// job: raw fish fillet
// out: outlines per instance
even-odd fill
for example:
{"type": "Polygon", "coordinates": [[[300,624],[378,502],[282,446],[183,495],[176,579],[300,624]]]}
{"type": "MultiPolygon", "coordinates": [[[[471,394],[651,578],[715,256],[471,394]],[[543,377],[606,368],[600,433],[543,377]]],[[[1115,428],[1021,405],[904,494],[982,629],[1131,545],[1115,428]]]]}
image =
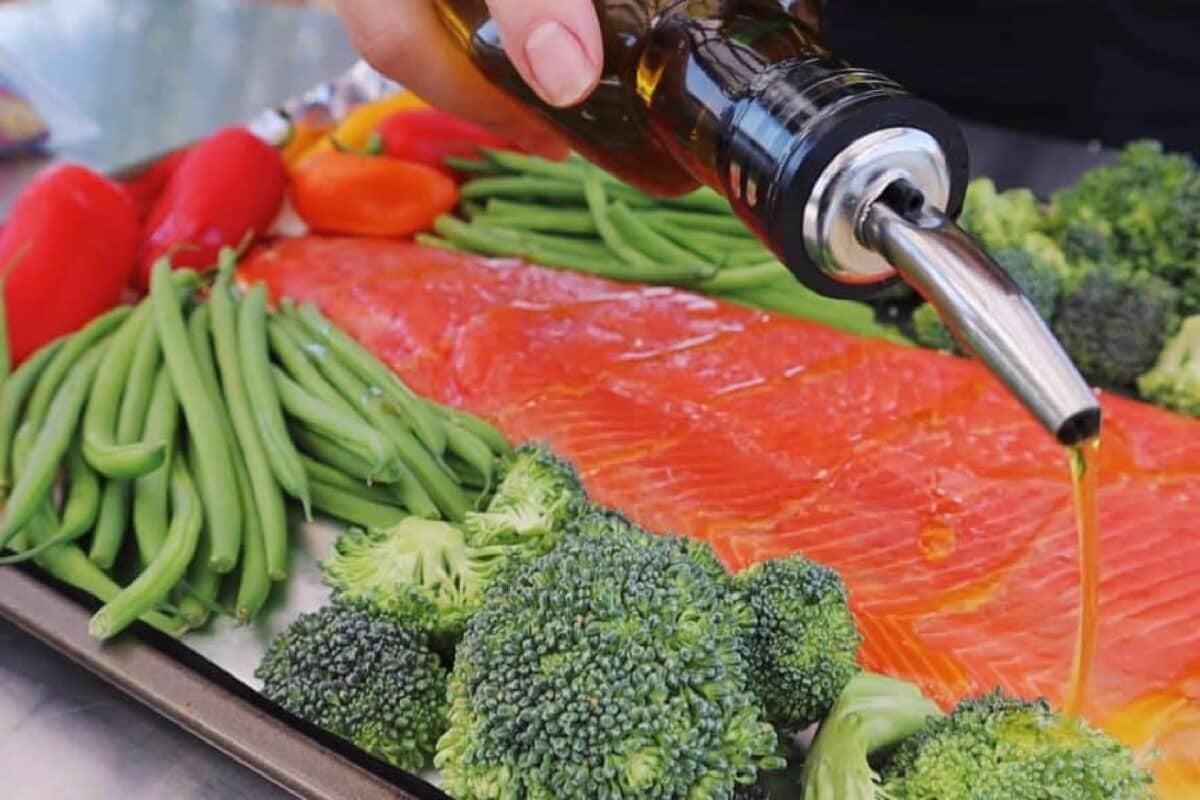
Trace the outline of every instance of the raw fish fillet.
{"type": "MultiPolygon", "coordinates": [[[[970,361],[866,339],[674,290],[627,286],[508,261],[489,261],[382,240],[299,239],[283,241],[253,255],[242,274],[269,282],[276,294],[317,302],[327,314],[394,367],[414,389],[492,419],[514,440],[544,439],[578,465],[595,500],[623,510],[650,529],[682,533],[710,541],[731,569],[796,551],[837,568],[845,578],[866,639],[861,657],[869,668],[915,680],[943,705],[996,686],[1060,701],[1072,657],[1078,580],[1075,525],[1066,455],[982,368],[970,361]]],[[[1157,751],[1158,792],[1166,800],[1200,797],[1200,423],[1122,398],[1105,396],[1106,425],[1101,454],[1102,615],[1098,654],[1086,715],[1143,752],[1157,751]]]]}

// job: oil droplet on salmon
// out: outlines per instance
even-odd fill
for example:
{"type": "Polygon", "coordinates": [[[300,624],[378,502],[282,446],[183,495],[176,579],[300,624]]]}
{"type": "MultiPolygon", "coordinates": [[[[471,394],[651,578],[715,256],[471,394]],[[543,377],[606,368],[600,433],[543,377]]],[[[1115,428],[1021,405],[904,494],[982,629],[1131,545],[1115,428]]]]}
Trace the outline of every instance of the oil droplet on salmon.
{"type": "Polygon", "coordinates": [[[1099,572],[1100,564],[1097,495],[1097,458],[1099,443],[1098,439],[1069,450],[1077,522],[1080,583],[1077,635],[1073,660],[1063,706],[1064,714],[1074,718],[1081,713],[1087,692],[1087,687],[1096,651],[1096,635],[1099,619],[1099,572]]]}
{"type": "Polygon", "coordinates": [[[952,555],[956,547],[956,535],[953,529],[943,524],[934,524],[924,526],[918,535],[918,545],[922,556],[927,562],[936,563],[944,561],[952,555]]]}

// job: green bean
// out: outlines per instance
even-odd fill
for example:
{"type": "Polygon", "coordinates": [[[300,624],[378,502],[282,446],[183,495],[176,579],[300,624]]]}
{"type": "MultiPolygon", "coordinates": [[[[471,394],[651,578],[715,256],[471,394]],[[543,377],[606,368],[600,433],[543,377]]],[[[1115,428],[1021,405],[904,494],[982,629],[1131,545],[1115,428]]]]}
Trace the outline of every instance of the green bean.
{"type": "Polygon", "coordinates": [[[696,277],[711,276],[714,272],[714,264],[710,263],[693,253],[686,251],[659,234],[636,217],[627,205],[618,201],[612,205],[609,211],[610,220],[620,236],[632,246],[652,260],[665,265],[672,265],[680,269],[687,269],[696,277]]]}
{"type": "Polygon", "coordinates": [[[137,479],[134,484],[133,525],[141,563],[149,564],[161,547],[168,525],[169,462],[174,457],[179,423],[179,408],[166,366],[160,368],[154,382],[151,402],[147,411],[143,436],[148,439],[155,438],[168,443],[168,451],[164,464],[154,471],[137,479]]]}
{"type": "Polygon", "coordinates": [[[37,433],[28,461],[17,478],[7,505],[5,518],[0,530],[0,548],[6,545],[15,533],[25,526],[37,511],[43,499],[48,496],[56,477],[58,468],[71,444],[78,422],[83,403],[105,349],[105,340],[94,344],[70,369],[50,404],[45,417],[45,423],[37,433]]]}
{"type": "Polygon", "coordinates": [[[312,486],[314,505],[323,512],[338,519],[363,527],[378,529],[391,527],[409,515],[403,510],[395,506],[382,504],[367,500],[338,488],[314,482],[312,486]]]}
{"type": "Polygon", "coordinates": [[[668,198],[663,201],[666,205],[681,209],[727,215],[732,215],[732,209],[727,199],[708,187],[702,187],[689,193],[676,197],[668,198]]]}
{"type": "MultiPolygon", "coordinates": [[[[190,629],[198,629],[204,626],[215,609],[218,613],[217,600],[221,586],[223,575],[211,569],[212,537],[207,517],[202,523],[196,549],[183,581],[174,588],[173,595],[180,614],[190,629]]],[[[199,487],[195,447],[189,447],[175,453],[174,458],[185,458],[199,487]]],[[[164,535],[167,527],[164,523],[162,530],[164,535]]]]}
{"type": "Polygon", "coordinates": [[[496,454],[502,456],[510,454],[513,450],[512,446],[502,433],[486,421],[474,415],[457,408],[449,406],[440,406],[429,401],[430,405],[439,413],[472,433],[486,444],[496,454]]]}
{"type": "Polygon", "coordinates": [[[152,271],[150,296],[166,364],[192,438],[197,443],[198,459],[206,478],[202,491],[204,506],[211,516],[214,535],[211,563],[213,569],[222,573],[230,571],[236,562],[240,548],[240,535],[242,528],[242,512],[238,501],[233,461],[222,431],[220,417],[207,392],[195,390],[205,382],[189,341],[180,305],[170,287],[168,262],[160,261],[152,271]]]}
{"type": "Polygon", "coordinates": [[[504,150],[486,148],[484,151],[488,159],[497,166],[512,173],[532,175],[562,180],[582,180],[585,166],[576,163],[555,161],[504,150]]]}
{"type": "Polygon", "coordinates": [[[876,321],[872,307],[857,302],[835,300],[818,295],[802,286],[789,276],[777,283],[737,292],[731,292],[725,295],[726,299],[756,308],[779,312],[823,324],[858,335],[879,338],[902,344],[911,344],[897,331],[876,321]]]}
{"type": "MultiPolygon", "coordinates": [[[[118,595],[121,589],[110,577],[92,563],[81,549],[71,544],[63,544],[41,551],[35,559],[36,563],[54,578],[102,601],[107,601],[118,595]]],[[[52,503],[46,497],[41,503],[37,514],[31,519],[26,538],[28,547],[37,548],[52,538],[58,526],[52,503]]],[[[140,616],[143,621],[167,635],[176,636],[182,631],[179,621],[157,611],[149,610],[140,616]]],[[[30,445],[14,443],[13,461],[15,470],[21,472],[27,469],[30,445]]]]}
{"type": "Polygon", "coordinates": [[[425,247],[455,252],[464,252],[463,248],[457,246],[448,240],[434,235],[423,233],[419,233],[413,238],[416,243],[425,247]]]}
{"type": "Polygon", "coordinates": [[[312,340],[297,320],[281,315],[273,315],[268,324],[268,335],[272,351],[291,378],[307,391],[329,404],[347,413],[356,414],[355,409],[328,382],[321,374],[306,353],[306,348],[324,350],[325,346],[312,340]]]}
{"type": "Polygon", "coordinates": [[[293,423],[289,427],[290,434],[303,453],[371,486],[378,485],[392,486],[400,483],[403,479],[404,464],[397,461],[381,472],[373,474],[373,467],[361,456],[348,450],[339,442],[301,424],[293,423]]]}
{"type": "Polygon", "coordinates": [[[614,253],[600,260],[569,251],[534,243],[512,231],[465,223],[445,214],[436,220],[434,226],[437,231],[463,249],[489,256],[497,257],[518,258],[545,266],[572,270],[621,281],[637,281],[639,277],[637,270],[624,263],[614,253]]]}
{"type": "Polygon", "coordinates": [[[163,462],[165,447],[163,442],[131,443],[119,443],[117,432],[118,417],[134,354],[143,331],[150,321],[150,308],[147,303],[137,307],[116,332],[100,366],[87,405],[83,421],[83,451],[90,465],[99,472],[111,478],[135,478],[152,470],[163,462]]]}
{"type": "Polygon", "coordinates": [[[36,384],[40,376],[62,346],[63,340],[59,339],[43,347],[21,365],[5,382],[0,392],[0,495],[6,494],[11,482],[10,460],[13,436],[26,399],[36,384]]]}
{"type": "Polygon", "coordinates": [[[370,466],[358,456],[342,448],[340,444],[302,426],[295,425],[290,428],[293,438],[314,460],[318,460],[362,482],[369,487],[379,486],[396,493],[398,502],[408,508],[412,515],[433,519],[441,518],[441,514],[433,500],[408,468],[398,460],[383,474],[376,476],[370,475],[370,466]]]}
{"type": "Polygon", "coordinates": [[[223,576],[210,568],[211,547],[206,527],[202,529],[197,549],[184,580],[176,589],[176,605],[181,616],[189,629],[194,630],[202,628],[214,612],[223,613],[217,602],[223,576]]]}
{"type": "Polygon", "coordinates": [[[492,198],[487,204],[485,213],[479,219],[490,224],[520,229],[577,234],[595,234],[597,230],[593,219],[586,209],[557,208],[513,202],[498,198],[492,198]]]}
{"type": "Polygon", "coordinates": [[[153,322],[152,313],[135,348],[128,374],[128,379],[117,422],[117,441],[123,443],[142,439],[147,411],[150,405],[161,361],[161,348],[157,329],[153,322]]]}
{"type": "Polygon", "coordinates": [[[140,616],[168,597],[172,588],[183,578],[195,552],[203,520],[199,496],[183,460],[173,458],[170,479],[171,489],[172,521],[162,548],[149,565],[125,588],[96,612],[89,625],[90,635],[103,640],[116,635],[140,616]]]}
{"type": "MultiPolygon", "coordinates": [[[[338,359],[331,354],[311,348],[307,351],[313,356],[324,375],[349,403],[353,404],[363,419],[392,443],[401,461],[419,481],[421,486],[445,516],[454,520],[461,519],[467,508],[466,500],[453,478],[421,444],[406,427],[399,416],[389,413],[380,395],[365,383],[338,359]]],[[[446,432],[446,425],[434,415],[422,401],[422,406],[446,432]]]]}
{"type": "Polygon", "coordinates": [[[62,515],[61,535],[78,537],[91,530],[97,518],[100,505],[100,482],[97,475],[87,463],[77,442],[68,451],[66,466],[68,489],[62,515]]]}
{"type": "Polygon", "coordinates": [[[123,479],[109,479],[103,486],[100,506],[88,554],[90,559],[99,567],[107,571],[112,569],[120,553],[129,524],[131,508],[132,486],[131,481],[123,479]]]}
{"type": "Polygon", "coordinates": [[[562,162],[554,161],[505,150],[485,149],[489,159],[513,173],[563,181],[583,181],[589,173],[596,175],[612,195],[639,207],[652,207],[661,202],[610,174],[599,169],[582,158],[570,158],[562,162]]]}
{"type": "Polygon", "coordinates": [[[254,400],[252,406],[263,450],[279,484],[285,492],[302,503],[306,519],[311,519],[311,506],[305,474],[294,445],[288,436],[278,389],[272,375],[267,337],[266,312],[266,290],[264,285],[258,284],[250,289],[239,302],[236,335],[242,375],[248,396],[254,400]]]}
{"type": "Polygon", "coordinates": [[[764,261],[774,257],[770,250],[756,240],[734,237],[724,234],[695,229],[669,222],[651,218],[646,220],[646,224],[659,234],[680,247],[698,255],[711,258],[725,264],[731,256],[755,255],[755,261],[764,261]]]}
{"type": "Polygon", "coordinates": [[[444,159],[443,163],[452,169],[470,175],[496,175],[505,174],[505,170],[487,159],[474,159],[450,156],[444,159]]]}
{"type": "MultiPolygon", "coordinates": [[[[252,401],[243,377],[239,360],[237,317],[237,303],[233,297],[230,277],[233,264],[223,252],[221,269],[210,296],[212,334],[224,393],[224,401],[232,427],[230,434],[241,453],[255,509],[254,526],[247,524],[246,533],[260,540],[253,547],[265,548],[265,570],[272,580],[284,580],[288,570],[288,528],[284,499],[275,478],[255,421],[252,401]]],[[[248,569],[243,566],[243,576],[248,569]]]]}
{"type": "MultiPolygon", "coordinates": [[[[221,431],[232,460],[238,489],[237,500],[242,509],[242,529],[239,533],[239,548],[244,549],[244,539],[252,512],[243,501],[243,485],[248,481],[241,451],[224,397],[214,355],[215,343],[212,333],[212,301],[208,304],[199,306],[193,311],[187,322],[189,339],[203,379],[202,391],[207,393],[219,419],[221,431]]],[[[206,483],[204,467],[196,458],[197,447],[188,447],[188,464],[202,493],[206,483]]],[[[220,540],[221,534],[210,530],[205,538],[211,543],[220,540]]],[[[206,511],[205,520],[214,516],[206,511]]],[[[269,476],[273,487],[274,478],[269,476]]]]}
{"type": "Polygon", "coordinates": [[[331,324],[312,303],[306,303],[297,310],[299,317],[312,336],[329,347],[330,351],[368,384],[377,388],[403,411],[406,421],[412,428],[417,437],[434,456],[440,456],[445,450],[446,444],[445,435],[436,418],[399,378],[395,373],[341,329],[331,324]]]}
{"type": "Polygon", "coordinates": [[[465,428],[453,422],[448,422],[446,428],[449,454],[456,456],[460,462],[481,479],[481,483],[476,484],[485,491],[491,488],[495,472],[496,458],[489,446],[481,439],[465,428]]]}
{"type": "Polygon", "coordinates": [[[541,233],[530,231],[514,231],[510,231],[535,249],[544,249],[548,252],[557,251],[567,254],[575,254],[581,257],[594,259],[598,261],[611,260],[616,260],[614,254],[601,242],[590,239],[566,235],[541,233]]]}
{"type": "Polygon", "coordinates": [[[648,223],[668,222],[700,233],[724,234],[735,240],[757,241],[753,234],[739,218],[731,214],[715,214],[662,208],[643,212],[643,216],[648,223]]]}
{"type": "Polygon", "coordinates": [[[720,270],[715,276],[698,285],[699,289],[707,292],[718,293],[732,291],[741,291],[769,285],[783,277],[790,277],[790,272],[777,260],[764,263],[742,267],[732,267],[720,270]]]}
{"type": "MultiPolygon", "coordinates": [[[[119,596],[123,589],[89,559],[81,549],[71,544],[61,544],[41,552],[34,560],[56,579],[104,602],[110,602],[119,596]]],[[[183,632],[183,627],[179,620],[152,608],[146,608],[137,618],[163,633],[173,637],[183,632]]],[[[38,518],[43,519],[46,532],[37,534],[41,538],[52,535],[53,523],[45,513],[36,518],[32,527],[38,528],[38,518]]]]}
{"type": "Polygon", "coordinates": [[[98,513],[93,530],[88,556],[99,568],[109,571],[114,566],[124,544],[132,509],[133,481],[125,479],[109,479],[103,484],[98,513]]]}
{"type": "MultiPolygon", "coordinates": [[[[637,273],[637,280],[648,283],[690,281],[712,273],[710,269],[703,271],[695,264],[658,263],[627,242],[617,224],[610,216],[608,201],[601,182],[591,175],[585,185],[589,208],[601,237],[606,245],[637,273]]],[[[628,218],[618,215],[623,222],[627,222],[628,218]]]]}
{"type": "Polygon", "coordinates": [[[582,185],[576,181],[530,176],[505,176],[503,177],[485,177],[469,181],[461,187],[461,198],[466,199],[484,199],[492,197],[533,198],[557,200],[582,201],[585,197],[582,185]]]}
{"type": "Polygon", "coordinates": [[[357,417],[343,412],[307,392],[277,367],[272,367],[276,389],[284,408],[290,416],[328,437],[336,438],[371,464],[375,470],[381,470],[393,463],[397,456],[395,448],[384,436],[357,417]]]}
{"type": "MultiPolygon", "coordinates": [[[[77,443],[68,451],[67,460],[68,489],[61,522],[52,537],[42,538],[40,544],[25,549],[17,555],[0,559],[0,565],[10,565],[22,563],[36,558],[49,549],[74,542],[90,530],[97,516],[100,503],[100,487],[98,477],[86,462],[77,443]]],[[[20,551],[24,548],[14,546],[12,549],[20,551]]]]}
{"type": "MultiPolygon", "coordinates": [[[[343,490],[365,499],[384,504],[406,505],[400,495],[399,486],[395,484],[387,485],[381,484],[369,485],[365,482],[311,457],[302,455],[306,470],[311,481],[315,481],[331,487],[343,490]]],[[[435,505],[433,511],[436,516],[435,505]]]]}
{"type": "Polygon", "coordinates": [[[246,470],[243,466],[240,470],[239,483],[243,505],[247,510],[238,588],[235,603],[236,617],[241,624],[247,624],[256,617],[269,597],[272,579],[281,580],[288,574],[286,526],[284,530],[282,562],[278,567],[278,577],[271,575],[268,568],[267,544],[257,508],[251,482],[246,470]]]}
{"type": "Polygon", "coordinates": [[[76,333],[64,339],[64,343],[42,373],[30,398],[25,414],[26,421],[32,421],[35,426],[40,426],[60,385],[76,362],[96,343],[104,339],[121,324],[131,311],[130,306],[120,306],[96,318],[76,333]]]}

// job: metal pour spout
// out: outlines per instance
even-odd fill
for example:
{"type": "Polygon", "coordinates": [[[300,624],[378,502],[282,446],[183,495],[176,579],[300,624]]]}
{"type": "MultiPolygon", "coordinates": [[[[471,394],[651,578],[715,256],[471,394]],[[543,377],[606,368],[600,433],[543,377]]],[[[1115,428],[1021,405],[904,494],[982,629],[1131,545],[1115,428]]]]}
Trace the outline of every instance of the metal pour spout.
{"type": "Polygon", "coordinates": [[[859,228],[863,243],[880,254],[935,307],[959,343],[980,359],[1063,445],[1073,446],[1096,437],[1100,432],[1101,410],[1094,394],[1027,297],[997,265],[955,223],[926,203],[920,192],[900,180],[868,207],[859,228]]]}

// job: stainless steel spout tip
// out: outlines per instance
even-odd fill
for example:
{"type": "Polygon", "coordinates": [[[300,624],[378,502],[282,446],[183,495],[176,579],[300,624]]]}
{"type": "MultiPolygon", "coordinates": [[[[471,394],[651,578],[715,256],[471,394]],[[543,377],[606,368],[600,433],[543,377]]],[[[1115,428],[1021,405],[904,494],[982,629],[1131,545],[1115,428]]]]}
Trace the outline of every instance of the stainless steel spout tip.
{"type": "Polygon", "coordinates": [[[1074,446],[1094,438],[1100,434],[1102,414],[1097,398],[1027,297],[963,230],[934,208],[922,203],[921,195],[900,187],[884,193],[867,208],[859,229],[864,243],[878,252],[935,307],[959,343],[982,362],[1014,394],[1051,435],[1064,445],[1074,446]]]}

